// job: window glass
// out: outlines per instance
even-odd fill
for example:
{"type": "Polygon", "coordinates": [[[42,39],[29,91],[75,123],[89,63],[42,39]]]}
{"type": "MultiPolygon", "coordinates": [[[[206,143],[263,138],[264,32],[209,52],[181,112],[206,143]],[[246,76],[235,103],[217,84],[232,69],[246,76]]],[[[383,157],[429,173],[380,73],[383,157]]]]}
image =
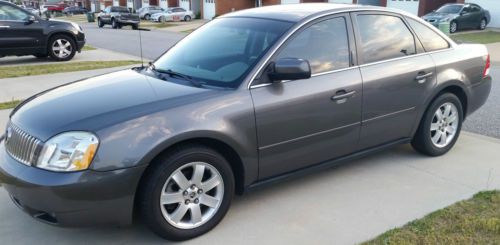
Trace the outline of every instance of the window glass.
{"type": "Polygon", "coordinates": [[[414,36],[399,17],[383,15],[358,15],[357,19],[361,42],[361,48],[363,52],[363,59],[365,63],[374,62],[393,58],[402,57],[415,54],[416,52],[414,36]]]}
{"type": "Polygon", "coordinates": [[[313,74],[335,70],[349,67],[349,51],[348,38],[345,19],[342,17],[319,22],[308,27],[286,44],[286,46],[280,52],[277,58],[298,58],[308,60],[313,74]]]}
{"type": "Polygon", "coordinates": [[[425,50],[429,52],[432,51],[449,48],[449,46],[448,42],[440,36],[434,31],[428,27],[417,21],[410,18],[407,18],[408,22],[415,32],[419,38],[423,45],[425,50]]]}
{"type": "Polygon", "coordinates": [[[28,18],[28,14],[14,7],[7,5],[0,5],[0,20],[22,21],[26,20],[28,18]]]}

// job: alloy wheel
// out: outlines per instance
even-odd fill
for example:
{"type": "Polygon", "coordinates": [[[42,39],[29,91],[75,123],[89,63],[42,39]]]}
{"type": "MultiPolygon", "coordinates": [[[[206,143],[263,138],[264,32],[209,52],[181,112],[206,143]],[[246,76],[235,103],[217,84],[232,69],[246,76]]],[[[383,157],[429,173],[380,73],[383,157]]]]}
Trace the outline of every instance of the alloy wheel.
{"type": "Polygon", "coordinates": [[[486,28],[486,20],[484,19],[482,19],[480,25],[480,29],[483,30],[486,28]]]}
{"type": "Polygon", "coordinates": [[[432,143],[437,147],[440,148],[446,147],[450,142],[452,142],[457,132],[458,127],[459,123],[458,109],[453,103],[447,102],[442,105],[438,108],[434,114],[431,124],[430,128],[431,138],[432,143]]]}
{"type": "Polygon", "coordinates": [[[171,174],[165,183],[162,190],[160,200],[161,212],[166,221],[176,228],[185,229],[192,229],[201,226],[210,220],[217,212],[222,202],[224,195],[224,185],[222,177],[215,167],[205,162],[194,162],[183,165],[171,174]]]}
{"type": "Polygon", "coordinates": [[[52,47],[52,52],[59,58],[63,59],[72,54],[73,48],[71,44],[68,40],[64,39],[57,39],[53,42],[52,47]]]}
{"type": "Polygon", "coordinates": [[[457,23],[456,22],[452,22],[450,25],[450,32],[453,33],[457,31],[457,23]]]}

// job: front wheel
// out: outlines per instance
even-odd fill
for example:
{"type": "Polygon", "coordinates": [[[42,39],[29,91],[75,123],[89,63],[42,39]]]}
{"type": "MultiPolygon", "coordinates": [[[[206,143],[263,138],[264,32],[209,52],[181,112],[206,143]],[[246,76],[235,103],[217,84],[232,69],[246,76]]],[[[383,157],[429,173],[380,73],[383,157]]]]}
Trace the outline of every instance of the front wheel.
{"type": "Polygon", "coordinates": [[[150,20],[151,17],[150,14],[146,14],[145,16],[144,14],[144,19],[146,20],[150,20]]]}
{"type": "Polygon", "coordinates": [[[201,145],[193,145],[176,149],[169,154],[165,155],[152,164],[152,168],[147,172],[141,185],[140,204],[140,209],[144,221],[156,234],[169,240],[181,241],[193,238],[208,232],[222,220],[229,208],[234,192],[235,185],[232,171],[226,159],[216,151],[201,145]]]}
{"type": "Polygon", "coordinates": [[[427,110],[411,143],[414,149],[421,153],[432,156],[439,156],[448,152],[455,144],[459,136],[461,129],[463,118],[463,108],[460,100],[454,94],[448,93],[444,93],[433,101],[427,110]]]}
{"type": "Polygon", "coordinates": [[[450,33],[455,33],[458,29],[458,25],[456,21],[452,21],[450,24],[450,33]]]}
{"type": "Polygon", "coordinates": [[[112,19],[112,23],[111,24],[113,29],[117,29],[121,26],[120,25],[115,19],[112,19]]]}
{"type": "Polygon", "coordinates": [[[50,57],[56,61],[67,61],[73,58],[76,52],[77,48],[74,40],[70,37],[66,35],[54,35],[50,40],[48,49],[50,57]]]}
{"type": "Polygon", "coordinates": [[[98,22],[98,27],[101,28],[105,25],[104,24],[103,21],[99,18],[98,17],[97,24],[98,22]]]}

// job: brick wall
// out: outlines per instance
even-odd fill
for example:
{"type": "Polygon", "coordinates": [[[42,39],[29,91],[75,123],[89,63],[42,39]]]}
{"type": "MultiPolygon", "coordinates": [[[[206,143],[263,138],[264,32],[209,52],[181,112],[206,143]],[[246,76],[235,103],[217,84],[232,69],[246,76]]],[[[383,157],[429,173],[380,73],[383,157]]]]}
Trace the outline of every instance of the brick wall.
{"type": "Polygon", "coordinates": [[[216,15],[221,15],[227,13],[234,11],[251,8],[255,7],[255,0],[217,0],[216,3],[216,15]]]}
{"type": "Polygon", "coordinates": [[[281,3],[281,0],[262,0],[262,4],[265,6],[272,5],[276,5],[281,3]]]}
{"type": "Polygon", "coordinates": [[[178,4],[178,0],[168,0],[168,6],[171,7],[176,7],[180,6],[178,4]]]}

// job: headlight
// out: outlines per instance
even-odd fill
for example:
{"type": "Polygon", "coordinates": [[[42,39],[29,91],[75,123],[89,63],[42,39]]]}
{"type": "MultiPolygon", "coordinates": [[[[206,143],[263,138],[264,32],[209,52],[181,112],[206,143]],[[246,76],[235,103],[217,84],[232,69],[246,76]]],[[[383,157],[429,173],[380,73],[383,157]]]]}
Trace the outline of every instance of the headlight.
{"type": "Polygon", "coordinates": [[[83,31],[82,27],[79,25],[73,22],[71,22],[72,26],[76,29],[80,31],[83,31]]]}
{"type": "Polygon", "coordinates": [[[88,169],[93,159],[99,144],[98,138],[93,134],[86,132],[66,132],[58,135],[48,140],[44,145],[37,162],[37,167],[48,170],[54,171],[65,172],[78,171],[88,169]]]}

